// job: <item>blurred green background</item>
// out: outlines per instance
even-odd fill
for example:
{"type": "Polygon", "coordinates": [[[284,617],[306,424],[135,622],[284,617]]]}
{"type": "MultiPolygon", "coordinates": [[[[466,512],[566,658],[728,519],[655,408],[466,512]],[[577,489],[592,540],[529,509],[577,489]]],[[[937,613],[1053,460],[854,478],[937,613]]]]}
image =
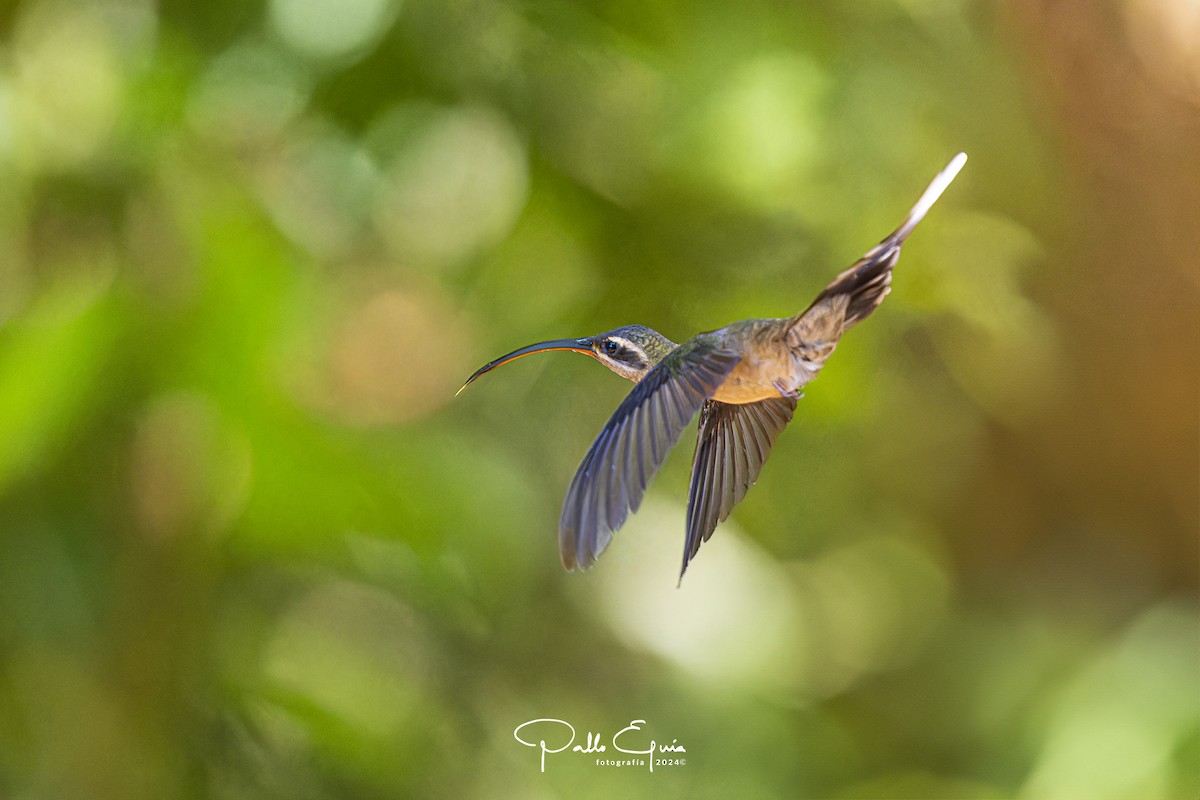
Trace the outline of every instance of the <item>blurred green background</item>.
{"type": "Polygon", "coordinates": [[[809,2],[314,0],[27,1],[0,6],[0,798],[676,797],[1194,799],[1200,794],[1200,471],[1200,14],[1194,1],[908,0],[809,2]],[[890,299],[846,340],[806,396],[755,487],[675,588],[692,439],[687,433],[635,515],[591,573],[564,574],[554,543],[559,503],[582,454],[630,386],[592,362],[559,353],[521,361],[452,396],[475,366],[529,342],[644,322],[677,340],[742,318],[791,314],[898,222],[930,178],[960,149],[971,161],[904,250],[890,299]],[[648,736],[685,745],[687,765],[655,769],[601,767],[579,752],[548,756],[545,774],[513,728],[540,716],[565,720],[605,741],[636,718],[648,736]]]}

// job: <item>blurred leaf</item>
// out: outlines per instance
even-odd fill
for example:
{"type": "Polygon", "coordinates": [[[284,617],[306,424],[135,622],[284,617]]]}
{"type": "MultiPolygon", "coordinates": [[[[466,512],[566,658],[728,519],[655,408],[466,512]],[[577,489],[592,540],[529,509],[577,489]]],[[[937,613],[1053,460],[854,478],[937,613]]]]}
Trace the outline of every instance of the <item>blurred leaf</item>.
{"type": "Polygon", "coordinates": [[[9,323],[0,333],[0,488],[29,469],[56,459],[83,417],[95,412],[105,394],[111,390],[106,374],[123,322],[116,302],[88,279],[63,283],[42,296],[21,320],[9,323]]]}

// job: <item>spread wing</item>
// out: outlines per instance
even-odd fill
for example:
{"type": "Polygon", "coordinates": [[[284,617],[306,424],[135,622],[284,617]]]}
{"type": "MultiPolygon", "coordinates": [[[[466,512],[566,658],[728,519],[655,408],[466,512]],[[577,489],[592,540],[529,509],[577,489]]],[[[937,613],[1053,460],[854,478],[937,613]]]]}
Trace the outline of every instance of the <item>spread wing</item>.
{"type": "Polygon", "coordinates": [[[677,348],[652,369],[635,387],[617,409],[587,453],[567,491],[559,524],[559,546],[563,565],[569,570],[590,568],[628,516],[639,507],[648,484],[685,427],[739,361],[738,353],[689,342],[677,348]]]}
{"type": "Polygon", "coordinates": [[[709,400],[702,409],[689,491],[686,539],[680,580],[703,541],[707,541],[718,523],[725,519],[755,481],[778,435],[792,419],[797,402],[795,398],[778,397],[743,405],[727,404],[709,400]]]}

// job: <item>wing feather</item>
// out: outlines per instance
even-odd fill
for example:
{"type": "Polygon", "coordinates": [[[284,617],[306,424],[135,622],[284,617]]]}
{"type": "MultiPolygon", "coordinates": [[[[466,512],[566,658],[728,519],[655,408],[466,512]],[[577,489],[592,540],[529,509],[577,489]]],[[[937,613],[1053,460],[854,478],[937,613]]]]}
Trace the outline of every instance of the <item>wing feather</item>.
{"type": "Polygon", "coordinates": [[[685,344],[667,356],[634,387],[609,420],[587,453],[567,491],[559,524],[560,557],[566,569],[588,569],[629,515],[639,507],[648,484],[685,427],[724,380],[739,360],[737,352],[685,344]]]}
{"type": "Polygon", "coordinates": [[[711,400],[705,403],[702,411],[689,491],[687,530],[680,580],[703,542],[708,540],[718,523],[725,520],[756,479],[778,435],[792,419],[797,402],[795,398],[780,397],[742,405],[727,404],[711,400]]]}

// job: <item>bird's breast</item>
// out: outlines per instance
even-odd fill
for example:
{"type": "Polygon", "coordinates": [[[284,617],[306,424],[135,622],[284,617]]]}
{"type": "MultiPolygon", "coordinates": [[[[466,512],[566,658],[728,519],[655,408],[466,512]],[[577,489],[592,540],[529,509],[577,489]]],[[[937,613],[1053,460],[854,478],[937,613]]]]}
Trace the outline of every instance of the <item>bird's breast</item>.
{"type": "Polygon", "coordinates": [[[789,342],[787,335],[791,321],[786,319],[757,319],[743,321],[714,332],[717,347],[738,351],[740,360],[713,394],[712,399],[728,404],[747,404],[791,394],[797,391],[815,375],[820,366],[809,363],[800,351],[789,342]]]}
{"type": "Polygon", "coordinates": [[[746,404],[781,396],[780,386],[792,391],[798,387],[797,376],[790,363],[791,359],[778,357],[774,354],[744,355],[713,395],[713,399],[728,404],[746,404]]]}
{"type": "Polygon", "coordinates": [[[740,382],[733,380],[731,375],[718,389],[713,395],[713,399],[728,404],[746,404],[780,396],[780,392],[772,385],[764,386],[758,383],[740,382]]]}
{"type": "Polygon", "coordinates": [[[771,347],[751,348],[743,352],[741,359],[712,396],[715,401],[732,404],[746,404],[779,397],[788,392],[796,392],[815,376],[821,365],[810,362],[780,340],[777,346],[771,347]]]}

